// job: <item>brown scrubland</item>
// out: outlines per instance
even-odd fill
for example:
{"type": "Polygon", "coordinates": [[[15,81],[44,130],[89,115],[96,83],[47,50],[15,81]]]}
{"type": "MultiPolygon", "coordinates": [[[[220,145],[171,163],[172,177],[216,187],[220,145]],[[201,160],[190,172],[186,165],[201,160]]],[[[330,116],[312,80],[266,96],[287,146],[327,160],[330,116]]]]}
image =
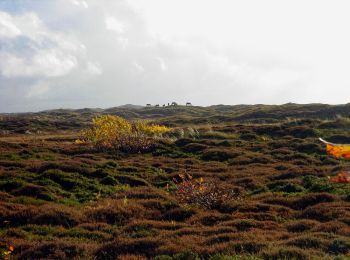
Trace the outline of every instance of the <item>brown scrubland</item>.
{"type": "Polygon", "coordinates": [[[3,115],[0,121],[0,252],[4,258],[7,251],[13,259],[209,259],[350,259],[350,184],[331,183],[326,176],[333,176],[344,170],[350,170],[349,162],[328,156],[324,146],[317,138],[322,137],[333,142],[350,143],[350,132],[349,106],[303,105],[288,104],[283,106],[218,106],[206,108],[181,106],[161,108],[89,110],[59,110],[28,114],[3,115]],[[112,149],[76,142],[81,136],[81,130],[91,127],[92,118],[104,114],[119,115],[131,121],[143,119],[170,127],[172,131],[154,139],[147,149],[130,150],[112,149]]]}

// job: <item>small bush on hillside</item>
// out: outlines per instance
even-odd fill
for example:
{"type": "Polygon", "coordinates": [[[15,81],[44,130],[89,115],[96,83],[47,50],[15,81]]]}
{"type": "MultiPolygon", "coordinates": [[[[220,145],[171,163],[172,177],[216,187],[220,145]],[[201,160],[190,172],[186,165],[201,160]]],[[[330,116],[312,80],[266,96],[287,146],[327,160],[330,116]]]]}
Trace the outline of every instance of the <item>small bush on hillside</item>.
{"type": "Polygon", "coordinates": [[[11,245],[8,245],[0,242],[0,257],[3,259],[11,259],[9,258],[12,253],[14,249],[15,248],[11,245]]]}
{"type": "Polygon", "coordinates": [[[131,122],[118,116],[106,115],[93,118],[93,126],[89,129],[82,131],[80,139],[77,140],[76,143],[88,143],[99,149],[107,149],[120,150],[126,152],[139,152],[148,150],[154,146],[154,142],[156,138],[162,137],[163,134],[169,132],[170,128],[164,126],[148,124],[146,122],[142,121],[131,122]]]}
{"type": "Polygon", "coordinates": [[[180,174],[181,182],[177,182],[175,179],[176,184],[175,195],[182,203],[198,205],[210,209],[215,209],[220,208],[220,205],[224,202],[231,199],[238,199],[239,197],[238,191],[221,187],[217,183],[209,181],[205,181],[203,178],[197,179],[193,179],[192,176],[187,174],[185,175],[180,174]]]}
{"type": "Polygon", "coordinates": [[[302,192],[306,190],[301,186],[297,184],[288,182],[289,181],[276,181],[268,184],[267,187],[272,191],[282,192],[291,193],[302,192]]]}
{"type": "Polygon", "coordinates": [[[303,185],[308,191],[313,192],[330,192],[334,191],[334,187],[329,182],[326,178],[320,178],[316,176],[315,176],[308,175],[304,177],[302,183],[303,185]]]}

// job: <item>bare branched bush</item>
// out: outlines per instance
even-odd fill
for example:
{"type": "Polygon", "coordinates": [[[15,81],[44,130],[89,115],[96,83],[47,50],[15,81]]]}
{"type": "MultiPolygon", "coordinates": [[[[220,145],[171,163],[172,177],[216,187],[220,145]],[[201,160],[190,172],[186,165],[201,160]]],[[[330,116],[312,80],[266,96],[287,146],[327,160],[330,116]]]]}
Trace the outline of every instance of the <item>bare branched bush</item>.
{"type": "Polygon", "coordinates": [[[174,180],[176,187],[174,193],[178,200],[183,203],[189,204],[193,204],[204,207],[210,209],[218,209],[225,202],[232,199],[240,199],[239,192],[236,190],[220,186],[218,183],[211,181],[205,181],[202,177],[198,179],[193,179],[191,175],[187,174],[180,174],[181,181],[174,180]]]}

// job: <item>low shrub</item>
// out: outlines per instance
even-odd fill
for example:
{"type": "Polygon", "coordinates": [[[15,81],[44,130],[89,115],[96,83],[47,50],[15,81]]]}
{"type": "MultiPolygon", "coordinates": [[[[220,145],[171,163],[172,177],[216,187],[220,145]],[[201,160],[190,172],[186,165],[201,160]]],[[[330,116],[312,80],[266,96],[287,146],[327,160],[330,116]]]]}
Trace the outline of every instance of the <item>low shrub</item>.
{"type": "Polygon", "coordinates": [[[256,221],[251,219],[244,219],[242,220],[237,220],[234,225],[237,229],[237,230],[242,231],[246,231],[251,229],[252,228],[256,227],[257,225],[256,221]]]}
{"type": "Polygon", "coordinates": [[[330,253],[335,254],[348,254],[350,251],[350,242],[348,239],[347,241],[340,239],[336,239],[329,245],[328,250],[330,253]]]}
{"type": "Polygon", "coordinates": [[[206,226],[212,226],[220,222],[229,220],[232,217],[228,214],[222,214],[215,212],[205,212],[197,214],[190,219],[190,223],[199,223],[206,226]]]}
{"type": "Polygon", "coordinates": [[[290,135],[299,138],[315,137],[316,136],[316,132],[314,129],[307,126],[296,126],[294,127],[293,127],[285,129],[285,131],[290,135]]]}
{"type": "Polygon", "coordinates": [[[87,256],[87,249],[82,246],[69,243],[61,241],[44,241],[37,245],[26,250],[25,250],[18,255],[18,259],[75,259],[80,258],[82,259],[87,256]]]}
{"type": "Polygon", "coordinates": [[[287,245],[292,246],[294,246],[305,249],[316,249],[324,251],[326,251],[330,244],[329,239],[322,238],[317,236],[318,235],[310,234],[303,234],[297,237],[293,238],[291,238],[288,242],[287,240],[287,245]]]}
{"type": "Polygon", "coordinates": [[[228,255],[220,254],[216,254],[209,257],[209,260],[261,260],[263,259],[258,256],[250,255],[244,255],[240,254],[236,255],[228,255]]]}
{"type": "Polygon", "coordinates": [[[257,164],[266,164],[274,162],[274,161],[271,156],[261,153],[248,153],[240,155],[239,155],[229,160],[229,164],[232,165],[238,165],[257,164]]]}
{"type": "Polygon", "coordinates": [[[153,259],[156,260],[199,260],[201,259],[197,253],[190,251],[184,251],[186,252],[182,252],[172,255],[174,256],[164,255],[157,256],[153,259]]]}
{"type": "Polygon", "coordinates": [[[143,220],[136,220],[127,225],[124,229],[123,227],[123,231],[128,237],[135,238],[139,238],[153,236],[157,235],[159,233],[155,226],[158,227],[162,227],[164,224],[161,222],[143,220]]]}
{"type": "Polygon", "coordinates": [[[271,176],[270,178],[269,176],[269,179],[274,180],[282,180],[293,179],[299,177],[301,174],[297,172],[293,171],[289,171],[284,173],[283,173],[271,176]]]}
{"type": "Polygon", "coordinates": [[[254,134],[250,133],[245,133],[240,135],[240,139],[244,140],[249,141],[257,140],[258,138],[258,136],[254,134]]]}
{"type": "Polygon", "coordinates": [[[290,246],[287,247],[283,247],[283,248],[279,247],[275,247],[271,249],[265,250],[264,251],[261,255],[264,260],[270,260],[291,259],[305,260],[309,260],[311,255],[315,257],[315,259],[323,259],[323,255],[319,253],[312,250],[307,250],[296,247],[290,246]]]}
{"type": "Polygon", "coordinates": [[[287,230],[290,232],[296,233],[300,233],[311,230],[313,228],[319,224],[318,222],[311,220],[302,220],[298,221],[293,221],[292,223],[288,223],[287,226],[287,230]]]}
{"type": "Polygon", "coordinates": [[[69,228],[70,228],[78,224],[81,219],[80,214],[74,210],[73,212],[70,208],[58,207],[46,207],[40,210],[40,211],[33,219],[30,223],[41,225],[52,225],[63,226],[69,228]]]}
{"type": "Polygon", "coordinates": [[[327,141],[330,141],[331,142],[345,144],[350,143],[350,137],[347,135],[333,135],[328,137],[327,136],[327,141]]]}
{"type": "Polygon", "coordinates": [[[11,256],[10,256],[13,252],[14,251],[14,247],[12,245],[0,242],[0,256],[1,258],[7,260],[5,259],[10,259],[11,256]]]}
{"type": "Polygon", "coordinates": [[[13,191],[12,194],[16,196],[28,196],[44,200],[48,201],[52,201],[55,199],[45,187],[32,184],[28,184],[13,191]]]}
{"type": "Polygon", "coordinates": [[[349,236],[350,234],[349,226],[346,224],[342,222],[337,220],[333,220],[328,222],[322,223],[313,229],[313,231],[320,232],[324,232],[336,234],[340,235],[349,236]]]}
{"type": "Polygon", "coordinates": [[[173,260],[198,260],[200,259],[198,254],[194,252],[190,251],[184,251],[186,252],[181,252],[176,254],[173,256],[173,260]]]}
{"type": "Polygon", "coordinates": [[[237,253],[254,254],[258,253],[267,246],[265,242],[263,241],[258,242],[256,241],[244,241],[240,242],[235,242],[231,245],[233,250],[237,253]]]}
{"type": "Polygon", "coordinates": [[[183,149],[187,152],[197,152],[207,149],[208,147],[207,145],[196,143],[188,143],[190,144],[185,145],[183,149]]]}
{"type": "Polygon", "coordinates": [[[181,181],[175,183],[176,188],[174,192],[176,197],[180,202],[188,204],[193,204],[204,207],[210,209],[219,209],[222,203],[228,200],[235,199],[239,199],[239,195],[237,190],[232,189],[223,187],[212,181],[206,181],[202,178],[197,179],[193,179],[191,175],[185,174],[187,175],[180,175],[181,181]]]}
{"type": "Polygon", "coordinates": [[[292,193],[301,192],[305,191],[304,187],[301,186],[297,184],[289,182],[290,181],[277,181],[267,184],[267,187],[272,191],[281,192],[292,193]]]}
{"type": "Polygon", "coordinates": [[[93,208],[87,210],[85,213],[86,218],[91,222],[101,222],[116,225],[122,225],[128,223],[131,219],[135,217],[140,216],[144,213],[144,208],[141,206],[136,204],[125,202],[118,201],[116,202],[108,202],[100,204],[93,208]]]}
{"type": "Polygon", "coordinates": [[[83,143],[91,144],[95,147],[102,150],[118,150],[130,153],[148,151],[155,145],[155,139],[170,131],[171,129],[167,127],[153,124],[148,124],[143,121],[130,122],[127,120],[117,116],[107,115],[93,118],[93,126],[89,129],[82,131],[80,138],[75,142],[78,144],[85,144],[83,143]]]}
{"type": "Polygon", "coordinates": [[[297,198],[290,203],[290,206],[294,209],[298,209],[298,210],[307,208],[308,207],[321,203],[328,202],[332,202],[337,200],[337,197],[334,195],[326,193],[310,193],[298,198],[297,198]]]}
{"type": "Polygon", "coordinates": [[[194,140],[189,138],[181,138],[175,141],[175,145],[179,147],[183,147],[191,143],[193,143],[194,140]]]}
{"type": "Polygon", "coordinates": [[[332,192],[334,189],[333,185],[329,183],[329,181],[325,178],[321,178],[316,176],[308,175],[303,178],[302,183],[305,188],[311,192],[332,192]]]}
{"type": "Polygon", "coordinates": [[[117,175],[119,176],[115,176],[115,178],[118,182],[122,184],[126,184],[132,187],[141,186],[148,186],[149,184],[144,179],[127,175],[117,175]]]}
{"type": "Polygon", "coordinates": [[[311,143],[305,143],[297,145],[296,149],[300,152],[305,153],[323,153],[323,150],[319,144],[311,143]]]}
{"type": "Polygon", "coordinates": [[[23,186],[24,185],[23,181],[15,179],[11,179],[7,180],[1,180],[0,183],[0,190],[2,191],[9,192],[13,190],[17,189],[23,186]]]}
{"type": "Polygon", "coordinates": [[[140,255],[146,256],[148,258],[152,258],[156,255],[156,251],[163,243],[159,238],[151,237],[146,238],[128,239],[118,239],[112,242],[102,246],[96,251],[95,255],[95,259],[116,259],[119,255],[132,254],[136,252],[140,255]]]}
{"type": "Polygon", "coordinates": [[[170,221],[175,221],[180,222],[184,221],[188,219],[195,214],[195,211],[192,209],[187,208],[183,207],[176,207],[178,208],[174,208],[167,211],[160,217],[160,219],[170,221]]]}
{"type": "Polygon", "coordinates": [[[202,133],[201,132],[201,137],[205,139],[216,139],[220,140],[233,139],[237,139],[238,135],[236,134],[227,133],[216,131],[210,131],[202,133]]]}
{"type": "Polygon", "coordinates": [[[101,184],[108,185],[117,185],[118,183],[118,182],[114,177],[110,176],[105,176],[107,177],[102,178],[100,182],[101,184]]]}
{"type": "Polygon", "coordinates": [[[299,218],[313,219],[321,222],[325,222],[333,220],[338,218],[342,216],[342,217],[347,215],[346,210],[340,205],[332,205],[332,203],[321,203],[316,205],[308,207],[299,214],[299,218]]]}
{"type": "Polygon", "coordinates": [[[115,259],[118,260],[147,260],[147,257],[139,255],[129,254],[125,254],[127,255],[120,255],[115,259]]]}
{"type": "Polygon", "coordinates": [[[233,158],[239,155],[239,153],[236,153],[229,150],[221,149],[209,149],[204,151],[202,156],[202,160],[211,161],[225,161],[229,159],[233,158]]]}

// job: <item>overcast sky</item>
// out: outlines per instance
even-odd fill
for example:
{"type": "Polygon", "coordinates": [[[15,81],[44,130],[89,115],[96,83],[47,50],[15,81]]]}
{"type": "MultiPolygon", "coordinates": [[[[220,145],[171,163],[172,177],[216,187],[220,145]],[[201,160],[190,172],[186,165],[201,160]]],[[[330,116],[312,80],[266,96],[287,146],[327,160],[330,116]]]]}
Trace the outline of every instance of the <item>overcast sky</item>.
{"type": "Polygon", "coordinates": [[[35,111],[54,108],[110,107],[130,103],[143,105],[147,103],[160,104],[176,101],[182,103],[189,101],[196,105],[227,104],[280,104],[289,102],[302,103],[349,103],[350,92],[350,1],[327,1],[239,0],[54,0],[0,0],[0,112],[35,111]]]}

